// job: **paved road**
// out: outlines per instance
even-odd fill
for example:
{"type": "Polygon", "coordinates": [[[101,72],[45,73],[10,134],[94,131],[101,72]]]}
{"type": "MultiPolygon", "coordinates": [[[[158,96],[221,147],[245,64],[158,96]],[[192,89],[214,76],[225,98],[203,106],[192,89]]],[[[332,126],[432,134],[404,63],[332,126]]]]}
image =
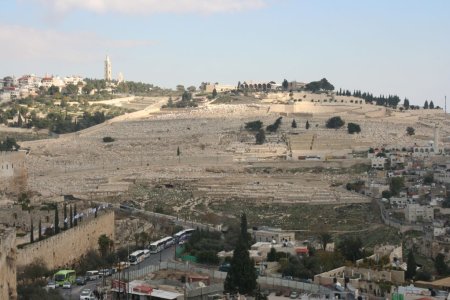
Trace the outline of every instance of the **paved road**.
{"type": "MultiPolygon", "coordinates": [[[[175,255],[175,246],[171,246],[173,247],[168,248],[157,254],[151,254],[149,258],[145,259],[144,261],[137,265],[133,265],[129,268],[122,271],[120,277],[127,279],[127,272],[137,270],[145,267],[149,265],[158,265],[162,261],[167,261],[173,259],[175,255]]],[[[58,288],[65,299],[70,300],[78,300],[80,296],[81,291],[84,289],[89,289],[94,290],[98,286],[102,286],[102,279],[94,281],[90,281],[84,286],[78,286],[74,285],[71,289],[66,289],[58,288]]]]}

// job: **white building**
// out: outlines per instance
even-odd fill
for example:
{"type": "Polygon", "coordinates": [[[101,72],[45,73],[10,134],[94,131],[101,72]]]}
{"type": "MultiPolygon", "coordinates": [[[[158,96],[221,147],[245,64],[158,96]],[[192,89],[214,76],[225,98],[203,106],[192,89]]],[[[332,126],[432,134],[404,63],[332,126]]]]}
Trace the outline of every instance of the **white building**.
{"type": "Polygon", "coordinates": [[[405,217],[406,221],[410,222],[425,221],[433,221],[434,219],[434,208],[430,206],[423,206],[419,204],[408,204],[405,209],[405,217]]]}
{"type": "Polygon", "coordinates": [[[112,81],[112,66],[111,61],[109,57],[110,56],[106,56],[106,59],[104,63],[104,77],[107,82],[112,81]]]}
{"type": "Polygon", "coordinates": [[[373,157],[371,160],[371,164],[372,168],[380,169],[384,169],[384,167],[386,163],[386,158],[384,157],[373,157]]]}

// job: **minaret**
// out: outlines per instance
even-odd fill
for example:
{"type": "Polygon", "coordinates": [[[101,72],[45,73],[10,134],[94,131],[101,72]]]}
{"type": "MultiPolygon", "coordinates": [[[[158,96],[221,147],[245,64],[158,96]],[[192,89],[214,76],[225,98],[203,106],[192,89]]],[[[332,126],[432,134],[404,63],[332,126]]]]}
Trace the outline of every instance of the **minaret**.
{"type": "Polygon", "coordinates": [[[106,56],[104,72],[104,76],[106,81],[108,82],[112,80],[112,69],[111,62],[109,56],[106,56]]]}
{"type": "Polygon", "coordinates": [[[433,150],[435,154],[439,154],[439,128],[437,124],[436,123],[434,130],[434,135],[433,150]]]}

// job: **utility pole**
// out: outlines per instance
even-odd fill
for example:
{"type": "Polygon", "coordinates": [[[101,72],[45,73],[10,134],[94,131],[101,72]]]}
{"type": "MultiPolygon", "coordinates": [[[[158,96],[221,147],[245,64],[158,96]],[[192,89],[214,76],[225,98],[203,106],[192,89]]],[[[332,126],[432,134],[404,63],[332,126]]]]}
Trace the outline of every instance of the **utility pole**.
{"type": "Polygon", "coordinates": [[[445,115],[447,113],[446,104],[446,94],[445,97],[445,115]]]}

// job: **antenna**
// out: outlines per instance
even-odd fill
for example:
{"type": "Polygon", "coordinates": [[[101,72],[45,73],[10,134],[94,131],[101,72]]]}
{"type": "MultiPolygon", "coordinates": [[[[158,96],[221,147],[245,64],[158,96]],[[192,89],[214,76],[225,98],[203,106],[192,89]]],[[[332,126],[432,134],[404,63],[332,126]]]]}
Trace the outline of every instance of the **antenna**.
{"type": "Polygon", "coordinates": [[[445,113],[447,113],[446,104],[446,94],[445,97],[445,113]]]}

